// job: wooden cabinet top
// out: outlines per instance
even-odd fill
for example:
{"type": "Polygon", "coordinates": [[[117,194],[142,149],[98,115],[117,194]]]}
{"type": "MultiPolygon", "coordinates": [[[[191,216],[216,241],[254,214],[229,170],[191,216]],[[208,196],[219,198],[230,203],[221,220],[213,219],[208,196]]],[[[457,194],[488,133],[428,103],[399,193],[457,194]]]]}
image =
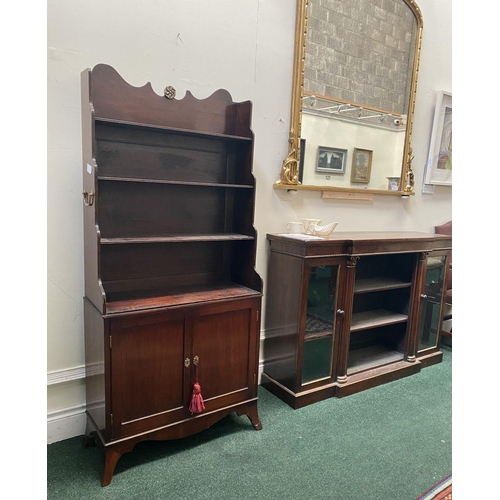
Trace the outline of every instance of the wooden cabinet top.
{"type": "Polygon", "coordinates": [[[319,239],[305,235],[279,234],[267,234],[271,247],[271,251],[279,252],[304,257],[340,256],[361,255],[447,250],[451,250],[452,244],[452,236],[420,232],[380,231],[357,231],[355,232],[335,232],[327,239],[319,239]]]}

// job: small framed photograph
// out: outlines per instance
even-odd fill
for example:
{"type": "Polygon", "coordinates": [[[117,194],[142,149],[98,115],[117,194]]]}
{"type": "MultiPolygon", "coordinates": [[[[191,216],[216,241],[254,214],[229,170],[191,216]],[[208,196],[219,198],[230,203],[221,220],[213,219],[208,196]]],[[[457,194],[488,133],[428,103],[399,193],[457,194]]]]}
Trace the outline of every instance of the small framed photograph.
{"type": "Polygon", "coordinates": [[[344,174],[346,169],[347,150],[328,147],[320,147],[318,149],[318,156],[316,170],[318,172],[323,172],[331,174],[344,174]]]}
{"type": "Polygon", "coordinates": [[[444,91],[439,91],[437,97],[428,160],[425,170],[424,183],[432,185],[452,186],[452,94],[444,91]]]}
{"type": "Polygon", "coordinates": [[[372,159],[373,151],[364,149],[354,148],[353,161],[352,165],[351,178],[351,182],[360,183],[369,183],[370,179],[372,159]]]}

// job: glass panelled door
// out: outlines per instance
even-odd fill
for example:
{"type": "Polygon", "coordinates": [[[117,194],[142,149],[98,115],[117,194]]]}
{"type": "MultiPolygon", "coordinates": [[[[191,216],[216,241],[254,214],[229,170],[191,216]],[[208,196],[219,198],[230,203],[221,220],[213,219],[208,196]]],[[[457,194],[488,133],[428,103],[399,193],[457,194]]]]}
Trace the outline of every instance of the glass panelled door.
{"type": "Polygon", "coordinates": [[[442,299],[445,281],[446,259],[446,255],[441,256],[433,256],[427,258],[426,269],[425,284],[424,291],[421,297],[423,299],[420,325],[418,349],[419,352],[427,349],[437,347],[438,339],[438,333],[440,328],[442,299]]]}
{"type": "Polygon", "coordinates": [[[335,325],[335,317],[339,271],[339,265],[312,266],[309,271],[303,352],[302,375],[302,385],[332,376],[332,355],[335,325]]]}

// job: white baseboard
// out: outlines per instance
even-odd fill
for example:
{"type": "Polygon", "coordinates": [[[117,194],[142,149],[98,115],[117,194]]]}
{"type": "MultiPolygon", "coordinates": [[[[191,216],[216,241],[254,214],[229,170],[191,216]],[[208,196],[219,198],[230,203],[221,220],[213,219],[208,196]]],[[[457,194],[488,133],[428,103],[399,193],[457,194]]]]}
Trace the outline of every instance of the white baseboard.
{"type": "Polygon", "coordinates": [[[48,414],[47,423],[47,444],[51,444],[60,441],[74,437],[84,435],[86,427],[86,422],[85,405],[81,405],[76,407],[56,411],[48,414]]]}

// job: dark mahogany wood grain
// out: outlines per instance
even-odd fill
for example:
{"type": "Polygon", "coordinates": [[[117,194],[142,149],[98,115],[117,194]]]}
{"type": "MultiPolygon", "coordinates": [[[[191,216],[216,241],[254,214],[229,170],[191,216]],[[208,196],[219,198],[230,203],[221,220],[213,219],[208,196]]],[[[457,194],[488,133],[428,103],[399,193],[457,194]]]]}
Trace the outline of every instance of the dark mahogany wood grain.
{"type": "Polygon", "coordinates": [[[425,284],[427,256],[445,256],[451,251],[451,238],[419,232],[339,232],[324,240],[309,240],[294,236],[268,234],[270,255],[266,297],[266,317],[265,362],[262,385],[296,409],[333,396],[342,397],[419,372],[421,368],[440,361],[443,356],[436,345],[417,353],[422,311],[422,296],[425,284]],[[309,278],[312,269],[318,266],[339,266],[339,275],[334,296],[337,301],[330,305],[335,321],[330,375],[302,383],[304,344],[314,338],[331,333],[331,329],[324,334],[306,335],[305,328],[310,287],[315,285],[309,278]]]}
{"type": "Polygon", "coordinates": [[[254,429],[262,429],[257,408],[257,397],[262,281],[255,269],[257,235],[253,223],[255,200],[255,180],[252,173],[253,139],[250,102],[234,103],[228,91],[221,89],[205,99],[196,99],[189,91],[183,98],[170,100],[155,93],[149,83],[139,88],[128,84],[112,67],[102,64],[82,73],[83,187],[90,202],[84,205],[85,311],[86,378],[88,431],[105,454],[101,485],[109,484],[119,457],[145,439],[177,439],[204,430],[231,412],[247,415],[254,429]],[[201,384],[206,408],[198,415],[189,412],[194,382],[201,384]]]}
{"type": "Polygon", "coordinates": [[[367,231],[357,232],[334,232],[328,239],[318,240],[302,240],[284,235],[268,234],[268,239],[275,242],[273,247],[276,251],[285,250],[298,256],[313,257],[319,257],[329,255],[374,255],[384,253],[396,253],[426,251],[441,249],[449,249],[451,245],[451,236],[415,232],[367,231]]]}
{"type": "MultiPolygon", "coordinates": [[[[99,64],[93,68],[91,78],[91,87],[96,118],[105,118],[127,122],[156,125],[189,131],[201,131],[213,133],[253,137],[249,126],[250,120],[251,106],[249,102],[239,104],[233,102],[230,94],[225,90],[219,90],[206,99],[197,99],[188,90],[183,98],[170,100],[156,93],[149,82],[141,87],[135,87],[127,83],[113,67],[103,64],[99,64]]],[[[170,84],[166,81],[165,86],[170,84]]]]}

